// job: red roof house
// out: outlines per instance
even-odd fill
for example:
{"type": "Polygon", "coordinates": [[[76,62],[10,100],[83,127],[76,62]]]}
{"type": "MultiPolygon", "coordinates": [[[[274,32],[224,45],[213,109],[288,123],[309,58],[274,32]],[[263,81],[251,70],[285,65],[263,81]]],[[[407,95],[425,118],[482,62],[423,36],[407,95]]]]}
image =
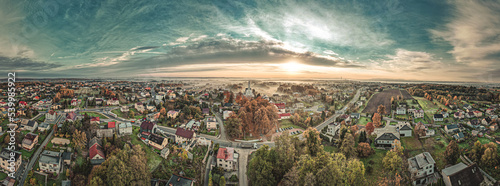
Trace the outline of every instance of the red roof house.
{"type": "Polygon", "coordinates": [[[114,129],[115,128],[116,122],[108,122],[108,129],[114,129]]]}

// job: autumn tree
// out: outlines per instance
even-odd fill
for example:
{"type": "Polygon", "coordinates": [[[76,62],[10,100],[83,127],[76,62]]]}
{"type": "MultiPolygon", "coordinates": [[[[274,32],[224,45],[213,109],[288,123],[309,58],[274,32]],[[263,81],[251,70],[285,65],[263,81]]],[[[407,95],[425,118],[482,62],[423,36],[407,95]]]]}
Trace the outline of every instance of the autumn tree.
{"type": "Polygon", "coordinates": [[[495,143],[491,142],[489,143],[484,145],[484,148],[485,150],[481,158],[481,163],[485,166],[487,167],[491,167],[497,165],[498,161],[498,157],[497,146],[495,143]]]}
{"type": "Polygon", "coordinates": [[[388,151],[383,159],[383,165],[385,169],[391,172],[396,172],[400,170],[401,170],[402,164],[402,159],[400,155],[395,151],[391,151],[388,151]]]}
{"type": "Polygon", "coordinates": [[[300,115],[297,113],[296,112],[293,116],[292,120],[294,124],[298,125],[300,123],[301,119],[300,115]]]}
{"type": "Polygon", "coordinates": [[[385,106],[381,105],[379,105],[377,109],[377,114],[378,112],[381,116],[382,115],[386,114],[386,110],[385,106]]]}
{"type": "Polygon", "coordinates": [[[369,135],[373,134],[371,133],[374,132],[374,128],[375,128],[372,122],[368,122],[365,127],[365,129],[368,135],[369,135]]]}
{"type": "Polygon", "coordinates": [[[305,139],[306,153],[312,156],[315,156],[323,150],[323,146],[321,144],[321,139],[319,133],[316,128],[312,128],[310,127],[306,130],[305,130],[303,134],[305,139]]]}
{"type": "Polygon", "coordinates": [[[82,132],[78,130],[74,130],[76,131],[74,132],[72,142],[78,150],[79,151],[81,151],[85,146],[87,140],[86,133],[82,132]]]}
{"type": "Polygon", "coordinates": [[[101,164],[101,168],[97,170],[95,176],[100,178],[105,183],[113,183],[113,185],[145,185],[149,184],[150,180],[151,174],[148,167],[148,160],[145,153],[140,145],[134,145],[132,149],[127,143],[123,149],[116,152],[114,156],[110,156],[101,164]]]}
{"type": "Polygon", "coordinates": [[[242,133],[241,130],[241,119],[235,116],[237,115],[232,115],[226,120],[225,124],[226,124],[225,128],[227,135],[231,138],[236,138],[240,137],[242,133]]]}
{"type": "Polygon", "coordinates": [[[353,135],[349,133],[348,132],[346,136],[344,139],[340,148],[340,151],[348,158],[355,156],[356,150],[354,146],[355,146],[355,143],[353,135]]]}
{"type": "Polygon", "coordinates": [[[422,137],[426,136],[426,129],[425,125],[421,122],[418,122],[416,126],[415,125],[415,129],[414,131],[417,137],[422,137]]]}
{"type": "Polygon", "coordinates": [[[444,153],[445,158],[448,165],[449,164],[454,165],[458,159],[460,154],[459,149],[459,147],[455,140],[451,140],[451,141],[446,148],[446,150],[444,153]]]}
{"type": "Polygon", "coordinates": [[[472,161],[477,162],[479,162],[481,159],[483,155],[484,149],[484,148],[479,140],[475,142],[470,153],[472,161]]]}
{"type": "Polygon", "coordinates": [[[359,143],[357,148],[357,152],[359,157],[367,157],[375,153],[374,149],[370,146],[370,144],[363,142],[361,143],[359,143]]]}
{"type": "Polygon", "coordinates": [[[372,118],[373,124],[374,126],[378,128],[382,126],[381,119],[381,117],[379,113],[375,113],[372,118]]]}
{"type": "Polygon", "coordinates": [[[167,115],[166,114],[166,109],[163,107],[161,107],[160,111],[160,115],[163,116],[167,115]]]}

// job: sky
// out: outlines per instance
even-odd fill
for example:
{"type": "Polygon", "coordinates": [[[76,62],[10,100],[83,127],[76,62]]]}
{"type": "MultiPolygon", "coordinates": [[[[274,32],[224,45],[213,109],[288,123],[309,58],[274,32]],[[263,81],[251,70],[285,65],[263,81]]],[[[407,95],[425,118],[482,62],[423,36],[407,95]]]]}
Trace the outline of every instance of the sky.
{"type": "Polygon", "coordinates": [[[448,1],[422,0],[396,0],[376,1],[368,0],[296,1],[292,0],[270,1],[259,0],[229,1],[102,0],[41,0],[29,1],[1,0],[0,5],[0,73],[16,72],[18,78],[51,78],[68,77],[75,78],[214,77],[334,79],[339,78],[367,80],[463,81],[478,82],[500,82],[500,2],[493,0],[452,0],[448,1]]]}

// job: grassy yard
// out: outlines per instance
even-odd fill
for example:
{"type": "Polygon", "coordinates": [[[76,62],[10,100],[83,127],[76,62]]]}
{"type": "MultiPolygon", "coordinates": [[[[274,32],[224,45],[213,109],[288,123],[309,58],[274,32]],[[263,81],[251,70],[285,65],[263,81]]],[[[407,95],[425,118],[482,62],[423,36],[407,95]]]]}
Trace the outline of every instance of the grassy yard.
{"type": "Polygon", "coordinates": [[[280,126],[278,127],[283,128],[290,127],[290,126],[294,128],[300,129],[304,129],[301,127],[293,124],[290,119],[284,119],[280,121],[280,126]]]}
{"type": "Polygon", "coordinates": [[[428,123],[425,119],[421,118],[416,118],[415,121],[415,123],[421,122],[425,124],[429,124],[428,123]]]}
{"type": "Polygon", "coordinates": [[[134,127],[133,131],[133,135],[131,136],[132,140],[132,144],[137,145],[141,145],[146,154],[148,161],[148,168],[152,171],[161,163],[162,159],[162,157],[161,157],[152,150],[151,147],[149,147],[138,138],[137,135],[139,133],[139,129],[134,127]]]}
{"type": "Polygon", "coordinates": [[[425,111],[430,110],[434,110],[434,111],[438,109],[439,107],[430,101],[426,99],[420,97],[416,97],[417,100],[420,105],[425,111]]]}
{"type": "Polygon", "coordinates": [[[482,144],[486,144],[492,142],[491,140],[485,137],[479,137],[478,139],[482,144]]]}
{"type": "Polygon", "coordinates": [[[1,180],[5,179],[8,175],[6,173],[0,172],[0,180],[1,180]]]}
{"type": "Polygon", "coordinates": [[[19,150],[22,154],[23,158],[25,158],[30,159],[32,155],[33,155],[36,150],[36,148],[33,148],[32,151],[28,151],[24,149],[19,150]]]}
{"type": "Polygon", "coordinates": [[[45,121],[45,115],[42,115],[38,118],[37,122],[40,123],[45,121]]]}
{"type": "Polygon", "coordinates": [[[119,117],[123,118],[127,118],[125,116],[125,113],[122,113],[120,109],[115,109],[111,111],[111,112],[115,114],[119,117]]]}
{"type": "Polygon", "coordinates": [[[323,145],[324,147],[324,151],[332,153],[338,152],[338,148],[333,146],[323,145]]]}
{"type": "Polygon", "coordinates": [[[361,125],[365,126],[368,122],[372,122],[372,120],[370,118],[366,117],[363,116],[362,118],[361,116],[357,123],[357,125],[361,125]]]}
{"type": "MultiPolygon", "coordinates": [[[[360,160],[364,163],[366,172],[365,175],[367,180],[377,180],[381,174],[384,170],[382,161],[387,151],[378,149],[374,149],[376,153],[366,158],[361,158],[360,160]]],[[[375,185],[375,183],[371,184],[369,185],[375,185]]],[[[372,147],[373,149],[373,144],[372,147]]]]}
{"type": "Polygon", "coordinates": [[[99,113],[95,112],[80,112],[81,115],[87,114],[88,116],[93,117],[99,117],[101,119],[107,119],[109,118],[99,113]]]}
{"type": "Polygon", "coordinates": [[[422,145],[420,141],[415,137],[402,137],[401,139],[403,148],[410,151],[420,149],[422,149],[422,145]]]}

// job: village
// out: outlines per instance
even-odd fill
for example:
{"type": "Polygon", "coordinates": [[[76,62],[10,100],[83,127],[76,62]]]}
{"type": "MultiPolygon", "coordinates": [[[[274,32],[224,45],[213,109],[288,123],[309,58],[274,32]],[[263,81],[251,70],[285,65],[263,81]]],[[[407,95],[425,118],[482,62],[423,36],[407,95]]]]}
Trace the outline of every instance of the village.
{"type": "MultiPolygon", "coordinates": [[[[498,91],[477,89],[479,93],[494,95],[490,97],[454,96],[455,91],[442,95],[438,86],[425,89],[417,85],[348,81],[275,82],[271,81],[236,81],[220,82],[184,80],[142,81],[53,80],[19,82],[14,125],[7,119],[8,107],[5,101],[0,102],[2,117],[0,131],[2,147],[0,154],[1,169],[0,180],[3,185],[103,185],[107,183],[149,185],[302,185],[306,176],[318,183],[329,183],[320,174],[322,165],[305,172],[292,172],[306,168],[303,159],[326,158],[341,157],[358,166],[359,177],[338,182],[349,185],[401,184],[412,185],[495,185],[500,177],[499,156],[500,135],[498,117],[500,110],[498,91]],[[16,177],[8,177],[7,161],[11,153],[15,154],[16,177]],[[12,151],[6,148],[10,127],[15,127],[16,150],[12,151]],[[287,157],[296,160],[285,165],[267,159],[271,152],[277,154],[278,159],[287,157]],[[282,149],[292,148],[294,153],[282,149]]],[[[354,168],[349,164],[343,165],[347,169],[354,168]]]]}

